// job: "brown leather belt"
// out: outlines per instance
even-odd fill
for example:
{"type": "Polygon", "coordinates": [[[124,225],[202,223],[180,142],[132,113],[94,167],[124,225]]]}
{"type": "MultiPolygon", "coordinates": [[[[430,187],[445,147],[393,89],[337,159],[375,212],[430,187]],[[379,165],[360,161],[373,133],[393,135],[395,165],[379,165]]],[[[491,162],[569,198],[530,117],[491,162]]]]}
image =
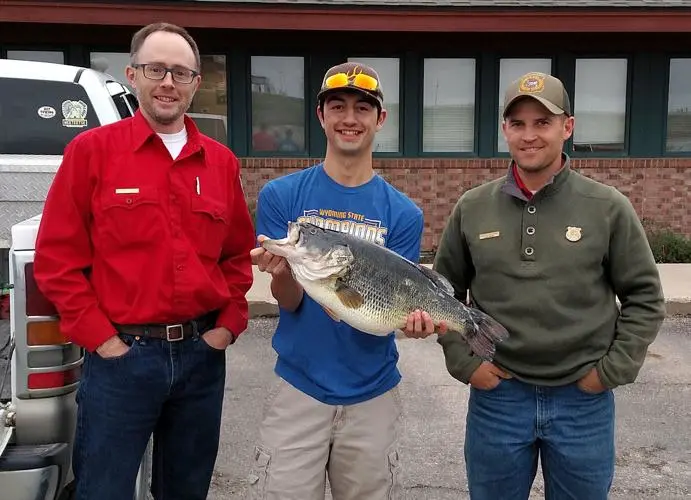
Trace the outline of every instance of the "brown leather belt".
{"type": "Polygon", "coordinates": [[[193,320],[184,323],[172,324],[151,324],[135,325],[115,324],[114,326],[119,333],[137,336],[160,339],[172,342],[180,341],[201,334],[214,327],[216,315],[211,313],[193,320]]]}

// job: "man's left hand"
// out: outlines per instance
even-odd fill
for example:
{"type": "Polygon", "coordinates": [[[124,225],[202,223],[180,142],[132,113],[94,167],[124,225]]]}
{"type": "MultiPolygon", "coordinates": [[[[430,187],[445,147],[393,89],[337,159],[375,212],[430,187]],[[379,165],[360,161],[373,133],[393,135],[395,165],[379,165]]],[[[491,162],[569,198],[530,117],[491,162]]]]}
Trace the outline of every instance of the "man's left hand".
{"type": "Polygon", "coordinates": [[[583,391],[589,393],[593,394],[597,394],[602,392],[606,390],[606,387],[602,383],[595,367],[593,367],[588,373],[577,382],[578,387],[583,391]]]}
{"type": "Polygon", "coordinates": [[[448,328],[445,322],[441,322],[435,327],[430,315],[424,311],[417,310],[409,314],[406,325],[402,330],[405,335],[410,338],[425,338],[435,333],[442,334],[446,333],[448,328]]]}
{"type": "Polygon", "coordinates": [[[202,335],[202,340],[215,349],[224,350],[233,342],[234,336],[229,330],[224,327],[219,327],[208,331],[202,335]]]}

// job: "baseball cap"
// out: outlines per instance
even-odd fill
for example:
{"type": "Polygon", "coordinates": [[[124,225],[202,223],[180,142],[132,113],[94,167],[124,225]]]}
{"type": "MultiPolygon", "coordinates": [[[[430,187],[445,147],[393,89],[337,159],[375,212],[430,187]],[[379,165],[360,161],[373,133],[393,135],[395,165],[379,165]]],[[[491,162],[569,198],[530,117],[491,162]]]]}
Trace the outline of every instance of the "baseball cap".
{"type": "Polygon", "coordinates": [[[505,117],[510,106],[518,99],[527,96],[535,99],[545,106],[548,110],[554,114],[562,114],[571,115],[571,109],[568,95],[562,83],[558,78],[544,73],[536,72],[530,72],[513,81],[508,87],[505,93],[503,112],[503,116],[505,117]]]}
{"type": "Polygon", "coordinates": [[[346,90],[358,92],[373,98],[377,101],[380,107],[383,107],[383,92],[381,82],[378,74],[371,66],[356,62],[347,62],[331,67],[325,74],[320,90],[317,95],[318,102],[327,96],[327,94],[346,90]]]}

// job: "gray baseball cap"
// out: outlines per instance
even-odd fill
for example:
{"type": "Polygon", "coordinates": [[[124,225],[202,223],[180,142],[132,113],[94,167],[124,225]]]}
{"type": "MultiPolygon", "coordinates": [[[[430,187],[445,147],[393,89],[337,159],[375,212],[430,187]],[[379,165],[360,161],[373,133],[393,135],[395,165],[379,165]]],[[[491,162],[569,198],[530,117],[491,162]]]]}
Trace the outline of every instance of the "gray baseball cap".
{"type": "Polygon", "coordinates": [[[324,76],[321,88],[316,98],[320,101],[328,94],[343,91],[352,91],[361,93],[374,99],[382,108],[384,97],[380,79],[378,74],[371,66],[356,62],[347,62],[335,66],[329,69],[324,76]]]}
{"type": "Polygon", "coordinates": [[[513,81],[508,87],[505,93],[503,112],[503,116],[506,117],[510,106],[519,99],[526,97],[530,97],[538,101],[554,114],[571,116],[571,111],[570,100],[562,82],[558,78],[544,73],[536,72],[530,72],[513,81]]]}

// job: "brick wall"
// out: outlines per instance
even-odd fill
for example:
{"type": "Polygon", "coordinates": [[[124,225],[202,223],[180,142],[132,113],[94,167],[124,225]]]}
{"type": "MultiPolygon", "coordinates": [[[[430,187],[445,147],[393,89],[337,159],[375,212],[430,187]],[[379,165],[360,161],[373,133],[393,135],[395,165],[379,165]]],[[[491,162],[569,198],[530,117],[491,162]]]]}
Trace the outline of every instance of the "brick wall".
{"type": "MultiPolygon", "coordinates": [[[[573,168],[599,181],[616,187],[631,199],[639,217],[653,220],[691,237],[691,159],[666,159],[573,159],[573,168]]],[[[425,231],[423,241],[423,251],[433,250],[437,245],[448,216],[459,196],[467,189],[506,174],[507,162],[503,159],[382,159],[374,161],[376,170],[396,187],[408,195],[423,209],[425,216],[425,231]]],[[[260,188],[269,180],[311,165],[320,160],[308,159],[248,158],[243,160],[243,183],[249,203],[253,203],[260,188]]]]}

